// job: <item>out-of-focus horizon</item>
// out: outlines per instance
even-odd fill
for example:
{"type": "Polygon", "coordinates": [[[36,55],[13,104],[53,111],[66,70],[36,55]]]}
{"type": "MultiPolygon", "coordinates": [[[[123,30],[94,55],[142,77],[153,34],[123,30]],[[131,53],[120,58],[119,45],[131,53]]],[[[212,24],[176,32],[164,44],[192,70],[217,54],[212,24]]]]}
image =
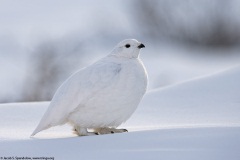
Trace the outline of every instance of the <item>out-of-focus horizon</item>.
{"type": "Polygon", "coordinates": [[[232,66],[240,64],[240,55],[239,51],[240,47],[240,20],[239,16],[240,8],[240,2],[236,0],[225,1],[221,0],[146,0],[116,1],[104,0],[98,3],[92,0],[88,1],[81,1],[73,0],[69,1],[45,0],[29,1],[31,0],[15,1],[9,1],[5,0],[0,2],[0,67],[0,103],[31,101],[50,101],[58,86],[69,76],[77,70],[109,54],[113,47],[120,41],[127,38],[135,38],[147,45],[145,49],[141,51],[141,57],[149,73],[149,85],[148,90],[167,86],[201,76],[208,75],[223,70],[232,66]]]}

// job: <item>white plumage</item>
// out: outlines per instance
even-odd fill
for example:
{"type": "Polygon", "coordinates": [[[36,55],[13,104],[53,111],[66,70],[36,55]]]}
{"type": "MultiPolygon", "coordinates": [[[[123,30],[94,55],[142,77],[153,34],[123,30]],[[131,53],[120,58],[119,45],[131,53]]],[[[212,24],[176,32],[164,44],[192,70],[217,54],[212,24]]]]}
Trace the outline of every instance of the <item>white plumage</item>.
{"type": "Polygon", "coordinates": [[[130,117],[137,107],[146,91],[147,85],[147,74],[143,64],[139,58],[139,53],[141,48],[145,47],[143,44],[134,39],[127,39],[118,44],[109,55],[89,66],[80,70],[67,79],[57,90],[46,112],[37,127],[32,134],[32,136],[41,131],[51,127],[67,123],[72,124],[77,135],[105,134],[117,132],[124,132],[124,129],[116,129],[116,127],[123,123],[130,117]],[[89,133],[87,129],[94,129],[93,133],[89,133]]]}

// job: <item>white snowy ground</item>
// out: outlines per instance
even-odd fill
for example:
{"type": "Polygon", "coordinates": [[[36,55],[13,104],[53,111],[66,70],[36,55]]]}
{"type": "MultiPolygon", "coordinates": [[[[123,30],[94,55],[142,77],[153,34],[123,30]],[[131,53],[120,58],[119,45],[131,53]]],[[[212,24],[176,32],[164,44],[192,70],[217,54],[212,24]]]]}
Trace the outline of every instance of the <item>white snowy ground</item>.
{"type": "Polygon", "coordinates": [[[47,157],[53,157],[57,160],[94,159],[142,159],[187,160],[240,160],[240,65],[218,73],[180,83],[167,87],[153,90],[147,93],[134,115],[122,127],[129,129],[129,133],[81,137],[74,136],[71,132],[71,128],[67,125],[47,130],[42,132],[32,139],[29,136],[36,126],[48,106],[49,102],[37,103],[27,103],[5,104],[0,104],[0,159],[6,157],[47,157]]]}

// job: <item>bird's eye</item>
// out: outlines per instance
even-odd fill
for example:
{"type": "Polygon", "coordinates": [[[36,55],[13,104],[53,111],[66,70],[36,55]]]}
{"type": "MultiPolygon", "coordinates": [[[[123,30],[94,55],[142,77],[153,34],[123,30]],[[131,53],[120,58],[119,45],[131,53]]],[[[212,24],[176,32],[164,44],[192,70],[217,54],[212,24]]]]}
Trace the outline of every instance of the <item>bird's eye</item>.
{"type": "Polygon", "coordinates": [[[128,48],[130,47],[130,44],[126,44],[125,47],[128,48]]]}

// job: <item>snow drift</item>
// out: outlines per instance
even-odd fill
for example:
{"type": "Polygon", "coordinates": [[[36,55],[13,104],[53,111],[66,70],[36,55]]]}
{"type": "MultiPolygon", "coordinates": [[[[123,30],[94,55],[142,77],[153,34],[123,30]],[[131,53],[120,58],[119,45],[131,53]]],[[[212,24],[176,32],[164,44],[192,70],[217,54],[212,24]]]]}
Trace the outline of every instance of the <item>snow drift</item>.
{"type": "Polygon", "coordinates": [[[143,125],[147,127],[151,126],[156,128],[157,127],[180,126],[219,126],[240,125],[240,68],[239,66],[211,75],[198,78],[168,87],[151,91],[145,96],[136,113],[129,122],[134,123],[134,127],[137,123],[143,125]],[[139,120],[136,123],[135,119],[139,120]]]}
{"type": "Polygon", "coordinates": [[[143,159],[194,159],[198,160],[207,159],[215,160],[223,159],[240,160],[239,150],[240,146],[240,80],[240,67],[238,66],[212,75],[191,80],[164,88],[156,89],[147,93],[136,112],[122,127],[129,129],[130,133],[82,137],[75,137],[68,126],[57,127],[44,131],[34,138],[29,137],[35,127],[48,106],[49,102],[39,103],[27,103],[5,104],[0,104],[0,115],[1,119],[0,124],[0,157],[15,156],[23,156],[34,157],[39,156],[44,157],[53,157],[56,159],[143,159]]]}

